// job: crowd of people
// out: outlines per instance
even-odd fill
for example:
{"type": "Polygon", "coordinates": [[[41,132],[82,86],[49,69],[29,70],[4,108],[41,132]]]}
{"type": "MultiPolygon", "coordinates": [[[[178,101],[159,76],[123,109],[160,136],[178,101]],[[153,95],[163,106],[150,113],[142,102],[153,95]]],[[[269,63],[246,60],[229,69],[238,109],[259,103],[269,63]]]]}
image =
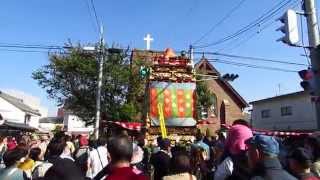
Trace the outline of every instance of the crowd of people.
{"type": "Polygon", "coordinates": [[[217,136],[209,132],[202,134],[200,130],[196,133],[194,142],[184,143],[178,142],[159,136],[154,144],[147,143],[145,134],[139,133],[132,135],[123,130],[106,137],[102,136],[97,140],[93,140],[85,135],[71,136],[61,132],[57,133],[53,136],[45,135],[31,135],[19,137],[6,136],[0,136],[0,180],[82,180],[89,179],[98,180],[102,179],[109,180],[143,180],[147,179],[158,180],[247,180],[258,180],[262,179],[271,180],[319,180],[320,174],[320,138],[315,135],[310,135],[297,138],[284,138],[254,134],[246,122],[242,120],[237,120],[226,133],[220,132],[217,136]]]}

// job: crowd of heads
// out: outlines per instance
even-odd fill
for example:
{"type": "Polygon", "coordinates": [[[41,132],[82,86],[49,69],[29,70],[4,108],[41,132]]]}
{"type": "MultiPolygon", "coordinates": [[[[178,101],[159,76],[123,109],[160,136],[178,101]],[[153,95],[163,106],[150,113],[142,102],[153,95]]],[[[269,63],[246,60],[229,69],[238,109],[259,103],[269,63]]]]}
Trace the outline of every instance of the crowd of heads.
{"type": "Polygon", "coordinates": [[[269,136],[254,134],[245,120],[239,120],[234,122],[230,130],[213,133],[207,129],[204,133],[197,131],[194,142],[183,144],[159,136],[155,139],[155,143],[146,142],[146,135],[142,133],[131,134],[124,130],[110,136],[102,136],[97,140],[91,139],[87,136],[79,135],[70,136],[64,133],[58,133],[53,136],[43,135],[31,135],[18,137],[6,136],[0,136],[0,178],[5,177],[7,168],[18,168],[17,177],[33,179],[37,179],[33,173],[38,165],[44,164],[46,168],[38,178],[47,179],[66,173],[63,177],[67,179],[69,172],[71,177],[76,176],[80,179],[102,179],[122,176],[127,173],[128,177],[134,177],[138,179],[176,179],[180,177],[195,179],[250,179],[257,176],[262,178],[275,176],[279,179],[288,179],[293,178],[302,179],[311,178],[318,179],[320,175],[320,138],[315,135],[307,135],[294,138],[269,136]],[[131,168],[130,171],[112,176],[114,168],[123,168],[125,167],[131,168]],[[269,171],[271,166],[274,171],[269,171]]]}

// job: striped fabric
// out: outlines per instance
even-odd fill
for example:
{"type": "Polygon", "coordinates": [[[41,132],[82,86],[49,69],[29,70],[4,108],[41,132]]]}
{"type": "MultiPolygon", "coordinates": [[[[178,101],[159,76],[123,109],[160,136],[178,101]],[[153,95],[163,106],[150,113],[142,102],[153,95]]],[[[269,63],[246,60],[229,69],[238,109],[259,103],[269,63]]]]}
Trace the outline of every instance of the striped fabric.
{"type": "Polygon", "coordinates": [[[159,102],[163,106],[163,110],[166,126],[193,126],[197,124],[194,118],[195,112],[195,83],[182,83],[160,82],[150,82],[150,118],[153,125],[159,125],[159,120],[158,106],[159,102]]]}

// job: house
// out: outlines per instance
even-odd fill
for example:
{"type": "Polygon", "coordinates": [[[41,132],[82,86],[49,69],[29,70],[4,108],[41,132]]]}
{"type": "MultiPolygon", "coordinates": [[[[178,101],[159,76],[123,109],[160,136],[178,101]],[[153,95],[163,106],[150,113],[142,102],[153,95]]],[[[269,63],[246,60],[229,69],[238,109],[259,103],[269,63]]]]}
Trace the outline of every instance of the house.
{"type": "MultiPolygon", "coordinates": [[[[217,78],[206,81],[210,90],[213,94],[212,100],[214,101],[213,106],[207,109],[204,109],[201,113],[207,115],[202,119],[197,121],[205,121],[209,123],[203,123],[206,127],[204,128],[209,128],[214,131],[219,130],[222,124],[226,124],[230,125],[234,121],[238,119],[242,119],[246,117],[244,110],[249,105],[234,88],[226,81],[221,80],[220,78],[217,78]]],[[[136,49],[132,51],[131,61],[132,65],[135,60],[143,60],[149,62],[153,57],[160,56],[164,53],[162,51],[142,50],[138,50],[136,49]]],[[[215,68],[207,59],[203,57],[194,67],[196,71],[201,71],[201,73],[206,75],[220,77],[220,73],[215,68]]]]}
{"type": "Polygon", "coordinates": [[[41,118],[39,121],[39,127],[41,130],[48,131],[52,131],[56,129],[58,127],[64,128],[63,127],[63,118],[59,117],[44,117],[46,118],[41,118]]]}
{"type": "Polygon", "coordinates": [[[19,127],[20,128],[37,128],[38,126],[39,119],[41,116],[39,110],[35,109],[32,108],[28,105],[21,99],[12,96],[8,94],[1,91],[0,92],[0,118],[4,120],[3,123],[9,126],[19,127]]]}
{"type": "Polygon", "coordinates": [[[258,129],[275,130],[288,130],[297,131],[304,130],[313,130],[317,129],[317,125],[315,104],[311,100],[311,98],[308,92],[300,91],[301,92],[296,92],[273,97],[259,100],[250,103],[253,107],[251,117],[251,123],[253,127],[258,129]]]}
{"type": "Polygon", "coordinates": [[[64,109],[63,107],[62,107],[58,109],[57,113],[57,117],[63,121],[63,129],[68,132],[75,134],[80,133],[86,133],[84,134],[92,133],[94,129],[92,128],[94,127],[90,126],[88,127],[84,121],[79,117],[72,112],[72,111],[64,109]]]}
{"type": "Polygon", "coordinates": [[[11,89],[6,89],[8,90],[3,91],[11,96],[15,97],[22,100],[24,103],[33,109],[34,109],[38,110],[41,115],[41,118],[48,117],[48,108],[42,105],[41,102],[40,98],[36,97],[19,90],[11,89]]]}

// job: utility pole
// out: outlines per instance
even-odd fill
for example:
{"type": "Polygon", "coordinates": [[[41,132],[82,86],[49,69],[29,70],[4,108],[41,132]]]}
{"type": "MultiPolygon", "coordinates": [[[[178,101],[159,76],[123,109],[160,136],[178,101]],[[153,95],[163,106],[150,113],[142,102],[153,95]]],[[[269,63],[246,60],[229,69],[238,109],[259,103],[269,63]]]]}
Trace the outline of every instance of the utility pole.
{"type": "Polygon", "coordinates": [[[189,48],[189,54],[190,62],[191,62],[193,69],[194,67],[194,49],[192,45],[190,45],[189,48]]]}
{"type": "MultiPolygon", "coordinates": [[[[314,95],[318,97],[320,96],[320,80],[319,73],[318,73],[320,69],[320,54],[319,49],[317,49],[318,44],[319,46],[319,32],[317,20],[317,15],[316,11],[315,0],[304,0],[304,7],[305,15],[307,20],[308,34],[308,38],[310,49],[310,54],[312,69],[315,73],[314,78],[314,87],[315,87],[314,91],[314,95]]],[[[317,129],[320,129],[320,102],[316,101],[315,104],[316,109],[317,129]]]]}
{"type": "Polygon", "coordinates": [[[94,136],[96,140],[99,138],[99,133],[101,114],[101,92],[102,84],[103,72],[103,68],[105,52],[104,40],[103,33],[103,27],[101,24],[100,29],[100,35],[98,53],[99,59],[99,70],[97,86],[96,105],[96,119],[94,129],[94,136]]]}

